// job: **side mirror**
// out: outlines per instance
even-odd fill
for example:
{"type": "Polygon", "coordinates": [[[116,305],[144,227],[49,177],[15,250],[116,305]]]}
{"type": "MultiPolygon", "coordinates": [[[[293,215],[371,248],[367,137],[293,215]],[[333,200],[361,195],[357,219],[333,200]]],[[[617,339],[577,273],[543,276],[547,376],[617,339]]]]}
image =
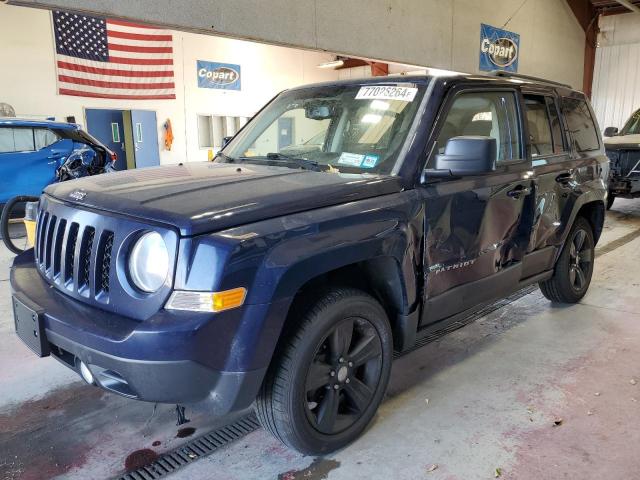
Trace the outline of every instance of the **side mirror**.
{"type": "Polygon", "coordinates": [[[617,127],[607,127],[604,131],[604,137],[612,137],[618,134],[618,130],[619,131],[617,127]]]}
{"type": "Polygon", "coordinates": [[[435,162],[435,172],[429,170],[428,174],[436,174],[433,176],[461,176],[486,174],[495,170],[497,157],[497,143],[495,138],[482,136],[461,136],[451,138],[446,145],[444,154],[437,154],[435,162]]]}
{"type": "Polygon", "coordinates": [[[227,137],[223,137],[222,142],[222,148],[226,147],[226,145],[235,137],[231,136],[225,136],[227,137]]]}

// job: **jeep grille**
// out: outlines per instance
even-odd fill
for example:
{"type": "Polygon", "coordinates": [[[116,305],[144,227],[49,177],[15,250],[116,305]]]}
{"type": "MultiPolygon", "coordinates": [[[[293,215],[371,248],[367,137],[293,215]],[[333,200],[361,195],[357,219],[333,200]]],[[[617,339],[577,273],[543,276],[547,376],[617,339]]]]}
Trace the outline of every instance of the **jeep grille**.
{"type": "Polygon", "coordinates": [[[104,230],[100,233],[100,237],[96,241],[96,229],[92,226],[81,226],[77,223],[44,211],[39,214],[37,222],[36,254],[38,267],[43,275],[52,282],[71,292],[76,292],[85,297],[92,296],[103,301],[108,300],[103,296],[109,293],[109,283],[111,264],[111,253],[114,235],[112,231],[104,230]]]}

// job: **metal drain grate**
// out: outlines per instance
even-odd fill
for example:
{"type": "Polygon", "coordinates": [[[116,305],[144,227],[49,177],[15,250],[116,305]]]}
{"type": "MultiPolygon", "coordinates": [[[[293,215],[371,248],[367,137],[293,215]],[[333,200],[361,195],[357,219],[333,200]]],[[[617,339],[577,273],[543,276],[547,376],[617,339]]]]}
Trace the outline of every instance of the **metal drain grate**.
{"type": "Polygon", "coordinates": [[[235,441],[259,428],[260,424],[253,413],[234,423],[197,438],[169,453],[162,455],[150,464],[115,478],[119,480],[153,480],[162,478],[195,461],[211,454],[220,448],[235,441]]]}

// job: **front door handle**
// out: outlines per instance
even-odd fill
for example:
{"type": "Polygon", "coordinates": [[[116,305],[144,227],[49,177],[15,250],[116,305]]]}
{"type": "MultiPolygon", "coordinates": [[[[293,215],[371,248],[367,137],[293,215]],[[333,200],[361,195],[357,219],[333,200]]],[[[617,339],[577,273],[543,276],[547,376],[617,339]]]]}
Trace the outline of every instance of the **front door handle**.
{"type": "Polygon", "coordinates": [[[557,176],[556,178],[556,182],[561,183],[567,183],[573,180],[573,173],[572,171],[568,171],[557,176]]]}
{"type": "Polygon", "coordinates": [[[530,194],[531,192],[531,188],[522,186],[523,185],[519,185],[519,186],[507,192],[507,196],[514,199],[518,199],[522,196],[526,196],[530,194]]]}

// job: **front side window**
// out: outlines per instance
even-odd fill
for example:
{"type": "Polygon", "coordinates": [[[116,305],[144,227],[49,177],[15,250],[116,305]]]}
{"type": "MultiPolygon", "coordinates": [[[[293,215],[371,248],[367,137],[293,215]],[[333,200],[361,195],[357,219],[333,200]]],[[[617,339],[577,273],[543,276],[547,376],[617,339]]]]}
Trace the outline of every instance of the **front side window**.
{"type": "Polygon", "coordinates": [[[547,109],[545,98],[541,96],[529,95],[525,95],[526,116],[532,157],[551,155],[553,152],[553,143],[550,120],[547,109]]]}
{"type": "Polygon", "coordinates": [[[577,151],[582,152],[600,149],[599,137],[592,117],[588,106],[585,100],[570,98],[562,98],[562,110],[574,145],[577,151]]]}
{"type": "Polygon", "coordinates": [[[498,163],[521,159],[520,129],[514,92],[487,91],[463,93],[457,96],[451,106],[437,140],[437,148],[439,153],[444,153],[446,145],[449,139],[459,136],[481,136],[495,138],[497,145],[498,163]]]}
{"type": "Polygon", "coordinates": [[[399,83],[394,85],[338,86],[316,87],[285,92],[279,96],[253,119],[232,141],[216,161],[239,161],[303,167],[313,166],[317,170],[362,173],[390,174],[393,170],[424,94],[424,87],[409,83],[399,83]]]}
{"type": "Polygon", "coordinates": [[[35,151],[34,138],[34,133],[32,128],[22,128],[0,127],[0,153],[8,153],[30,151],[35,151]]]}

